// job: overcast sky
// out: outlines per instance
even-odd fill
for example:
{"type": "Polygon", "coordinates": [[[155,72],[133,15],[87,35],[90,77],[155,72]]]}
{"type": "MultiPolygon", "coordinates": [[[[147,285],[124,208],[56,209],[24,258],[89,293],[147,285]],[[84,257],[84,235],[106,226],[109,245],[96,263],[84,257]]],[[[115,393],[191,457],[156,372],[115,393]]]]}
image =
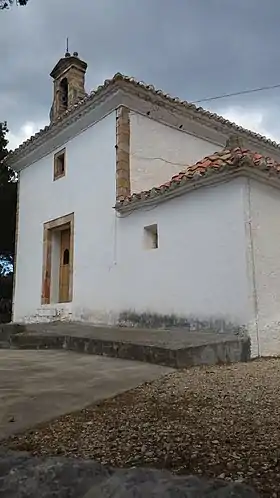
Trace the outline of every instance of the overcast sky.
{"type": "MultiPolygon", "coordinates": [[[[226,93],[280,83],[280,0],[180,0],[29,0],[27,7],[15,7],[7,11],[0,11],[0,43],[1,61],[0,84],[0,120],[7,120],[10,131],[10,147],[14,147],[47,123],[52,99],[52,83],[49,73],[60,57],[64,55],[66,36],[70,37],[70,52],[77,51],[88,64],[86,87],[88,92],[118,71],[154,85],[173,95],[191,101],[226,93]]],[[[280,141],[280,88],[275,90],[199,104],[238,123],[280,141]]]]}

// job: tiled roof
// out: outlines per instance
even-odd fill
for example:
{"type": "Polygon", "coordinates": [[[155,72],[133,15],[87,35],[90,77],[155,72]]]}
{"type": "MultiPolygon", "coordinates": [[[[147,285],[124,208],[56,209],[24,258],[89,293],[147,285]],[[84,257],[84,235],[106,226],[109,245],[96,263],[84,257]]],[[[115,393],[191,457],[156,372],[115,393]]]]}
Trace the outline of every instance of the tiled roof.
{"type": "Polygon", "coordinates": [[[214,125],[217,124],[223,125],[231,130],[231,132],[238,132],[244,134],[249,138],[260,140],[264,143],[274,147],[280,149],[280,145],[273,141],[259,134],[243,128],[216,114],[203,109],[202,107],[198,107],[191,103],[184,101],[165,93],[161,90],[156,89],[153,85],[148,85],[131,77],[116,73],[112,79],[108,79],[95,90],[76,103],[55,121],[46,126],[29,139],[22,143],[19,147],[9,154],[10,159],[20,155],[26,148],[35,143],[50,131],[67,123],[69,117],[78,110],[77,118],[83,113],[84,108],[100,94],[105,90],[121,82],[131,85],[135,88],[138,87],[150,92],[151,95],[163,97],[166,101],[183,107],[191,112],[193,116],[202,117],[212,120],[214,125]]]}
{"type": "Polygon", "coordinates": [[[135,193],[128,197],[118,200],[115,207],[117,210],[123,207],[136,207],[152,199],[161,198],[172,191],[179,188],[187,185],[196,184],[199,182],[203,183],[203,180],[207,180],[210,176],[237,170],[243,167],[248,167],[263,171],[269,174],[273,173],[280,176],[280,165],[275,160],[244,148],[237,147],[233,149],[226,148],[209,156],[207,156],[193,165],[188,167],[183,171],[173,176],[171,180],[157,187],[139,193],[135,193]]]}

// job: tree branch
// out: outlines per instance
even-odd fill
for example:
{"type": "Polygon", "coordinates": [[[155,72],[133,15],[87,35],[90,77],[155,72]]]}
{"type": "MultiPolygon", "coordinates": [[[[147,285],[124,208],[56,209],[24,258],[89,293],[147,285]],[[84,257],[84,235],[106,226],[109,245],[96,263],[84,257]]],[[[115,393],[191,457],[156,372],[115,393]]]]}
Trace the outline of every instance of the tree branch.
{"type": "Polygon", "coordinates": [[[0,10],[8,9],[10,7],[15,3],[16,5],[23,6],[27,5],[28,0],[0,0],[0,10]]]}

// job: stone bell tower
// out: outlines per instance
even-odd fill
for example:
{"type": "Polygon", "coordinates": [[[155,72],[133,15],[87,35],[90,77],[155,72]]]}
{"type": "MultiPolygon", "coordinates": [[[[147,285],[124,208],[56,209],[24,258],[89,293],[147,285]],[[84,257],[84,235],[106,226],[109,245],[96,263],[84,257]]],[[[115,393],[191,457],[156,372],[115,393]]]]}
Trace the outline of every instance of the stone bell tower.
{"type": "Polygon", "coordinates": [[[78,57],[78,53],[74,52],[72,56],[67,50],[64,57],[60,59],[50,74],[53,79],[54,86],[53,101],[50,113],[50,121],[53,122],[77,101],[81,99],[86,95],[85,88],[85,74],[87,67],[87,63],[83,61],[78,57]]]}

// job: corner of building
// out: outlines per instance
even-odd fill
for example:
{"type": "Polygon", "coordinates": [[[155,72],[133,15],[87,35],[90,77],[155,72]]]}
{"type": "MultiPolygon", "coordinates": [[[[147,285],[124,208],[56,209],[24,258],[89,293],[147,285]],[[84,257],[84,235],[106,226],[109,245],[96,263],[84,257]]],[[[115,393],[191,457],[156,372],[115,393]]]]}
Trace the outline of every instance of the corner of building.
{"type": "Polygon", "coordinates": [[[258,297],[256,276],[255,259],[255,253],[253,232],[252,219],[252,210],[251,187],[251,180],[249,177],[245,179],[245,186],[243,198],[244,202],[244,222],[245,230],[246,252],[247,279],[248,285],[248,309],[249,307],[248,317],[247,330],[251,340],[251,354],[252,358],[260,356],[259,325],[258,297]]]}
{"type": "Polygon", "coordinates": [[[18,173],[17,191],[16,212],[15,233],[14,257],[13,270],[13,280],[12,301],[12,312],[11,321],[14,322],[16,321],[15,310],[16,288],[16,271],[18,254],[18,248],[19,226],[19,219],[20,203],[19,199],[20,193],[20,173],[18,173]]]}

